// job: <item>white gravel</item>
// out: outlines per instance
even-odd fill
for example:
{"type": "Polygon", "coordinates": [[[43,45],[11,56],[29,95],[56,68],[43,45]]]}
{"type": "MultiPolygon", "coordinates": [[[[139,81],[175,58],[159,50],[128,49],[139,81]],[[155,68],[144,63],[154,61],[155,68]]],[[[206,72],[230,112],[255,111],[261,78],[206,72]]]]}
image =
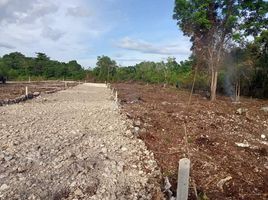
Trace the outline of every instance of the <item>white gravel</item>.
{"type": "Polygon", "coordinates": [[[36,99],[22,103],[9,106],[0,107],[0,199],[27,199],[31,200],[38,199],[105,199],[109,200],[118,199],[151,199],[154,188],[154,178],[159,175],[159,171],[151,153],[146,148],[142,141],[135,138],[127,128],[130,122],[124,116],[120,115],[118,105],[111,99],[111,91],[101,85],[84,84],[54,94],[42,95],[36,99]]]}

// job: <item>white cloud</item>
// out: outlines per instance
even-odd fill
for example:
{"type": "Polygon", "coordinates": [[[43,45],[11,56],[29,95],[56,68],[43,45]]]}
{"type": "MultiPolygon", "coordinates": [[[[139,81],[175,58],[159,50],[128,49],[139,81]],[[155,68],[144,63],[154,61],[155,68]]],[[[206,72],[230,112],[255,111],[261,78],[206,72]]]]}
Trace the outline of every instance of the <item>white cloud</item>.
{"type": "MultiPolygon", "coordinates": [[[[56,59],[62,61],[67,61],[75,59],[84,66],[95,66],[97,56],[102,54],[109,56],[114,59],[120,64],[125,65],[131,65],[144,60],[160,61],[169,56],[174,56],[180,60],[186,59],[190,54],[188,42],[183,42],[179,37],[175,39],[165,40],[167,33],[163,33],[164,37],[155,43],[133,38],[142,38],[141,35],[148,35],[141,26],[134,30],[128,28],[130,20],[126,21],[128,17],[128,10],[120,6],[124,0],[64,0],[0,0],[0,56],[13,51],[18,51],[28,56],[34,56],[36,52],[44,52],[52,59],[56,59]],[[126,37],[118,40],[111,44],[117,38],[123,35],[133,34],[132,37],[126,37]]],[[[162,34],[161,29],[158,33],[162,34]]]]}
{"type": "Polygon", "coordinates": [[[36,0],[23,0],[25,1],[17,0],[13,0],[11,1],[2,1],[2,3],[0,3],[0,21],[1,25],[7,25],[11,23],[32,23],[48,14],[56,12],[58,8],[53,2],[36,0]]]}
{"type": "Polygon", "coordinates": [[[144,53],[152,54],[171,55],[179,55],[177,54],[184,55],[189,55],[190,51],[188,47],[187,49],[187,46],[182,46],[171,44],[156,45],[152,43],[147,42],[142,40],[135,40],[128,37],[126,37],[122,39],[115,45],[118,47],[123,49],[132,50],[144,53]]]}
{"type": "Polygon", "coordinates": [[[88,9],[81,7],[77,7],[79,6],[75,7],[68,8],[66,15],[68,16],[69,15],[75,17],[88,17],[90,16],[90,12],[89,9],[88,9]]]}
{"type": "MultiPolygon", "coordinates": [[[[35,52],[43,52],[53,59],[57,59],[63,61],[73,60],[73,59],[86,61],[87,56],[93,53],[93,46],[94,40],[109,31],[112,27],[106,21],[102,21],[98,15],[99,13],[103,13],[100,7],[95,6],[94,1],[76,0],[77,1],[69,0],[62,1],[58,0],[0,0],[0,56],[1,56],[12,51],[19,51],[28,56],[34,56],[35,52]],[[89,11],[94,10],[94,12],[89,11]]],[[[87,65],[91,65],[94,63],[88,63],[87,65]]]]}

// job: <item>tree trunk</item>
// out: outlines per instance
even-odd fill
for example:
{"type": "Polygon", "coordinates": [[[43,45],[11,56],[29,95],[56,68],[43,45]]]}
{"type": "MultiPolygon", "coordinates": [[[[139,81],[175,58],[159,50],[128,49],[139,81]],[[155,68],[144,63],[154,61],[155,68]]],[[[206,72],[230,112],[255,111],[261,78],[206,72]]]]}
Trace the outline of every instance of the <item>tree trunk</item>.
{"type": "Polygon", "coordinates": [[[239,102],[240,98],[240,82],[239,79],[236,83],[236,87],[235,96],[235,101],[238,102],[239,102]]]}
{"type": "Polygon", "coordinates": [[[217,85],[218,71],[216,69],[212,69],[211,78],[211,86],[210,90],[211,88],[210,100],[212,101],[216,100],[216,93],[217,85]]]}

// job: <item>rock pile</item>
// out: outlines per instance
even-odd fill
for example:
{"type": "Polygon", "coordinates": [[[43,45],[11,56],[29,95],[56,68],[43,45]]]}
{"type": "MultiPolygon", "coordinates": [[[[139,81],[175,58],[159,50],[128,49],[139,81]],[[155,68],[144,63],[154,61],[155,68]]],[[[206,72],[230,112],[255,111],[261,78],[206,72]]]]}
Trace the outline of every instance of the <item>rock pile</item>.
{"type": "Polygon", "coordinates": [[[40,95],[40,92],[33,92],[35,93],[30,93],[27,95],[22,95],[14,99],[8,99],[0,100],[0,106],[12,104],[19,103],[27,100],[28,99],[34,99],[32,98],[36,97],[40,95]]]}

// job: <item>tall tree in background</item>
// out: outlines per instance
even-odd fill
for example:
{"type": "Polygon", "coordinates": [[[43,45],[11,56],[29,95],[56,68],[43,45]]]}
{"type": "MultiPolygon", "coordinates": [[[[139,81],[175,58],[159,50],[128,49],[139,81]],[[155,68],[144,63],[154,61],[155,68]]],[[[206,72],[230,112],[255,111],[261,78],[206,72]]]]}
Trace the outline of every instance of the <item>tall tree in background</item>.
{"type": "Polygon", "coordinates": [[[210,86],[211,100],[215,100],[216,96],[217,82],[219,67],[221,64],[224,53],[227,51],[229,45],[234,41],[241,41],[242,36],[254,35],[254,36],[258,35],[261,30],[267,28],[267,3],[263,0],[175,0],[175,5],[173,18],[176,20],[178,25],[185,35],[189,36],[193,44],[192,48],[193,54],[196,58],[198,63],[205,63],[205,66],[209,71],[211,77],[210,86]]]}
{"type": "Polygon", "coordinates": [[[251,85],[251,92],[254,92],[253,96],[259,97],[263,97],[268,98],[268,30],[265,30],[257,37],[255,39],[251,44],[249,44],[247,48],[250,53],[251,60],[255,61],[254,62],[254,74],[253,79],[251,85]]]}
{"type": "Polygon", "coordinates": [[[36,57],[34,63],[33,69],[32,70],[32,74],[37,76],[38,75],[43,75],[43,72],[47,67],[50,60],[50,58],[44,53],[42,53],[38,52],[37,54],[36,52],[36,57]]]}
{"type": "Polygon", "coordinates": [[[98,71],[98,78],[101,80],[105,80],[109,82],[109,81],[114,74],[115,74],[116,68],[116,62],[109,57],[107,56],[98,56],[96,64],[98,69],[95,70],[98,71]]]}

